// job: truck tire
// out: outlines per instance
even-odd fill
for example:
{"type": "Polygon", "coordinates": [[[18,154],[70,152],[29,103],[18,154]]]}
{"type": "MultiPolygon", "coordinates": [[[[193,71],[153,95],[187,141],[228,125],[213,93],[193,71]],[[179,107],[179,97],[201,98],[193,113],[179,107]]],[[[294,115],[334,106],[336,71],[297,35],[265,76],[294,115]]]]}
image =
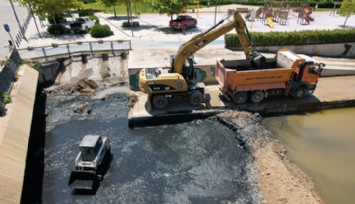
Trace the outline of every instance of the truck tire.
{"type": "Polygon", "coordinates": [[[254,93],[253,91],[250,97],[251,102],[255,103],[259,103],[264,100],[265,96],[263,92],[261,91],[255,91],[254,93]]]}
{"type": "Polygon", "coordinates": [[[160,95],[160,94],[158,95],[154,95],[152,99],[152,103],[153,107],[159,110],[165,109],[168,105],[168,100],[164,95],[160,95]]]}
{"type": "Polygon", "coordinates": [[[308,92],[306,87],[304,86],[299,86],[293,93],[292,95],[294,99],[300,99],[304,98],[307,93],[308,92]]]}
{"type": "Polygon", "coordinates": [[[246,92],[235,92],[233,95],[233,96],[232,100],[234,104],[238,105],[239,104],[243,104],[247,102],[248,97],[246,92]]]}
{"type": "Polygon", "coordinates": [[[191,94],[189,101],[189,103],[193,106],[199,106],[203,101],[203,97],[204,97],[202,93],[200,91],[196,90],[194,90],[191,94]]]}

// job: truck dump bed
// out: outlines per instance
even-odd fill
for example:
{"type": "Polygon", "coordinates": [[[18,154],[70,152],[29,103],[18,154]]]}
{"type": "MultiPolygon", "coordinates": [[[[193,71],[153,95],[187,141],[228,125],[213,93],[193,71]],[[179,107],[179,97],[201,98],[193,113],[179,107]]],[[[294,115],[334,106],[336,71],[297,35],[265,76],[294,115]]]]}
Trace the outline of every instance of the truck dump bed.
{"type": "Polygon", "coordinates": [[[294,68],[277,68],[276,62],[267,62],[264,69],[255,69],[251,66],[249,61],[245,60],[222,60],[217,62],[216,67],[216,78],[221,88],[225,90],[229,89],[238,91],[245,90],[243,91],[262,89],[283,88],[286,86],[286,82],[290,80],[294,68]]]}

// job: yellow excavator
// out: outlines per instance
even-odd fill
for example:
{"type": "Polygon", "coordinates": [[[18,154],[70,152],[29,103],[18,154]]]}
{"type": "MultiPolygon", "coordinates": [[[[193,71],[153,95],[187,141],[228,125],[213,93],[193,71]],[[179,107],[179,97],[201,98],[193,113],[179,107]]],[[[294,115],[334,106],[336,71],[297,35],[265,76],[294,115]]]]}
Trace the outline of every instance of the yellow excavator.
{"type": "Polygon", "coordinates": [[[227,33],[235,27],[239,40],[246,57],[254,67],[262,67],[262,65],[266,59],[261,54],[254,52],[249,31],[248,31],[244,20],[238,12],[235,12],[234,15],[228,17],[206,31],[195,36],[187,42],[181,45],[176,55],[172,57],[171,68],[145,68],[140,71],[139,76],[139,86],[140,90],[148,94],[150,102],[155,109],[161,110],[166,108],[171,100],[188,100],[191,105],[198,106],[205,101],[205,86],[203,82],[196,82],[193,62],[193,54],[222,35],[227,33]],[[228,18],[228,22],[224,23],[228,18]]]}

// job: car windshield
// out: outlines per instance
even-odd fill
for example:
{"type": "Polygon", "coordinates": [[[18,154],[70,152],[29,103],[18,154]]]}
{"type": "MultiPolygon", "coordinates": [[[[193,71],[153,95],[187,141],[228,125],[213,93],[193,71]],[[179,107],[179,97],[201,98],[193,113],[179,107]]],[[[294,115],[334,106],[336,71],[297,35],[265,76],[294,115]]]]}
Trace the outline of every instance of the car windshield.
{"type": "Polygon", "coordinates": [[[96,153],[95,148],[85,147],[81,147],[81,153],[82,161],[93,161],[95,159],[96,155],[96,153]]]}
{"type": "Polygon", "coordinates": [[[176,21],[182,21],[186,19],[186,17],[180,16],[178,17],[177,17],[176,21]]]}

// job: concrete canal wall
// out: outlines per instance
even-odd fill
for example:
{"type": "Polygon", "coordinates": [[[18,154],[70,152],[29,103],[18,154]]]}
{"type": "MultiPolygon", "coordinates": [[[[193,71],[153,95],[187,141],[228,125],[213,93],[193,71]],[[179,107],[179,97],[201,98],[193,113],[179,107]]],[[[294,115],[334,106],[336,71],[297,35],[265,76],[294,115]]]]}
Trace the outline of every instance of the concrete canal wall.
{"type": "Polygon", "coordinates": [[[12,102],[6,105],[6,115],[0,118],[0,173],[0,203],[20,203],[25,169],[26,165],[26,160],[33,110],[35,100],[38,76],[38,72],[32,68],[26,65],[22,65],[19,69],[18,73],[19,75],[19,79],[13,86],[11,93],[12,102]]]}

